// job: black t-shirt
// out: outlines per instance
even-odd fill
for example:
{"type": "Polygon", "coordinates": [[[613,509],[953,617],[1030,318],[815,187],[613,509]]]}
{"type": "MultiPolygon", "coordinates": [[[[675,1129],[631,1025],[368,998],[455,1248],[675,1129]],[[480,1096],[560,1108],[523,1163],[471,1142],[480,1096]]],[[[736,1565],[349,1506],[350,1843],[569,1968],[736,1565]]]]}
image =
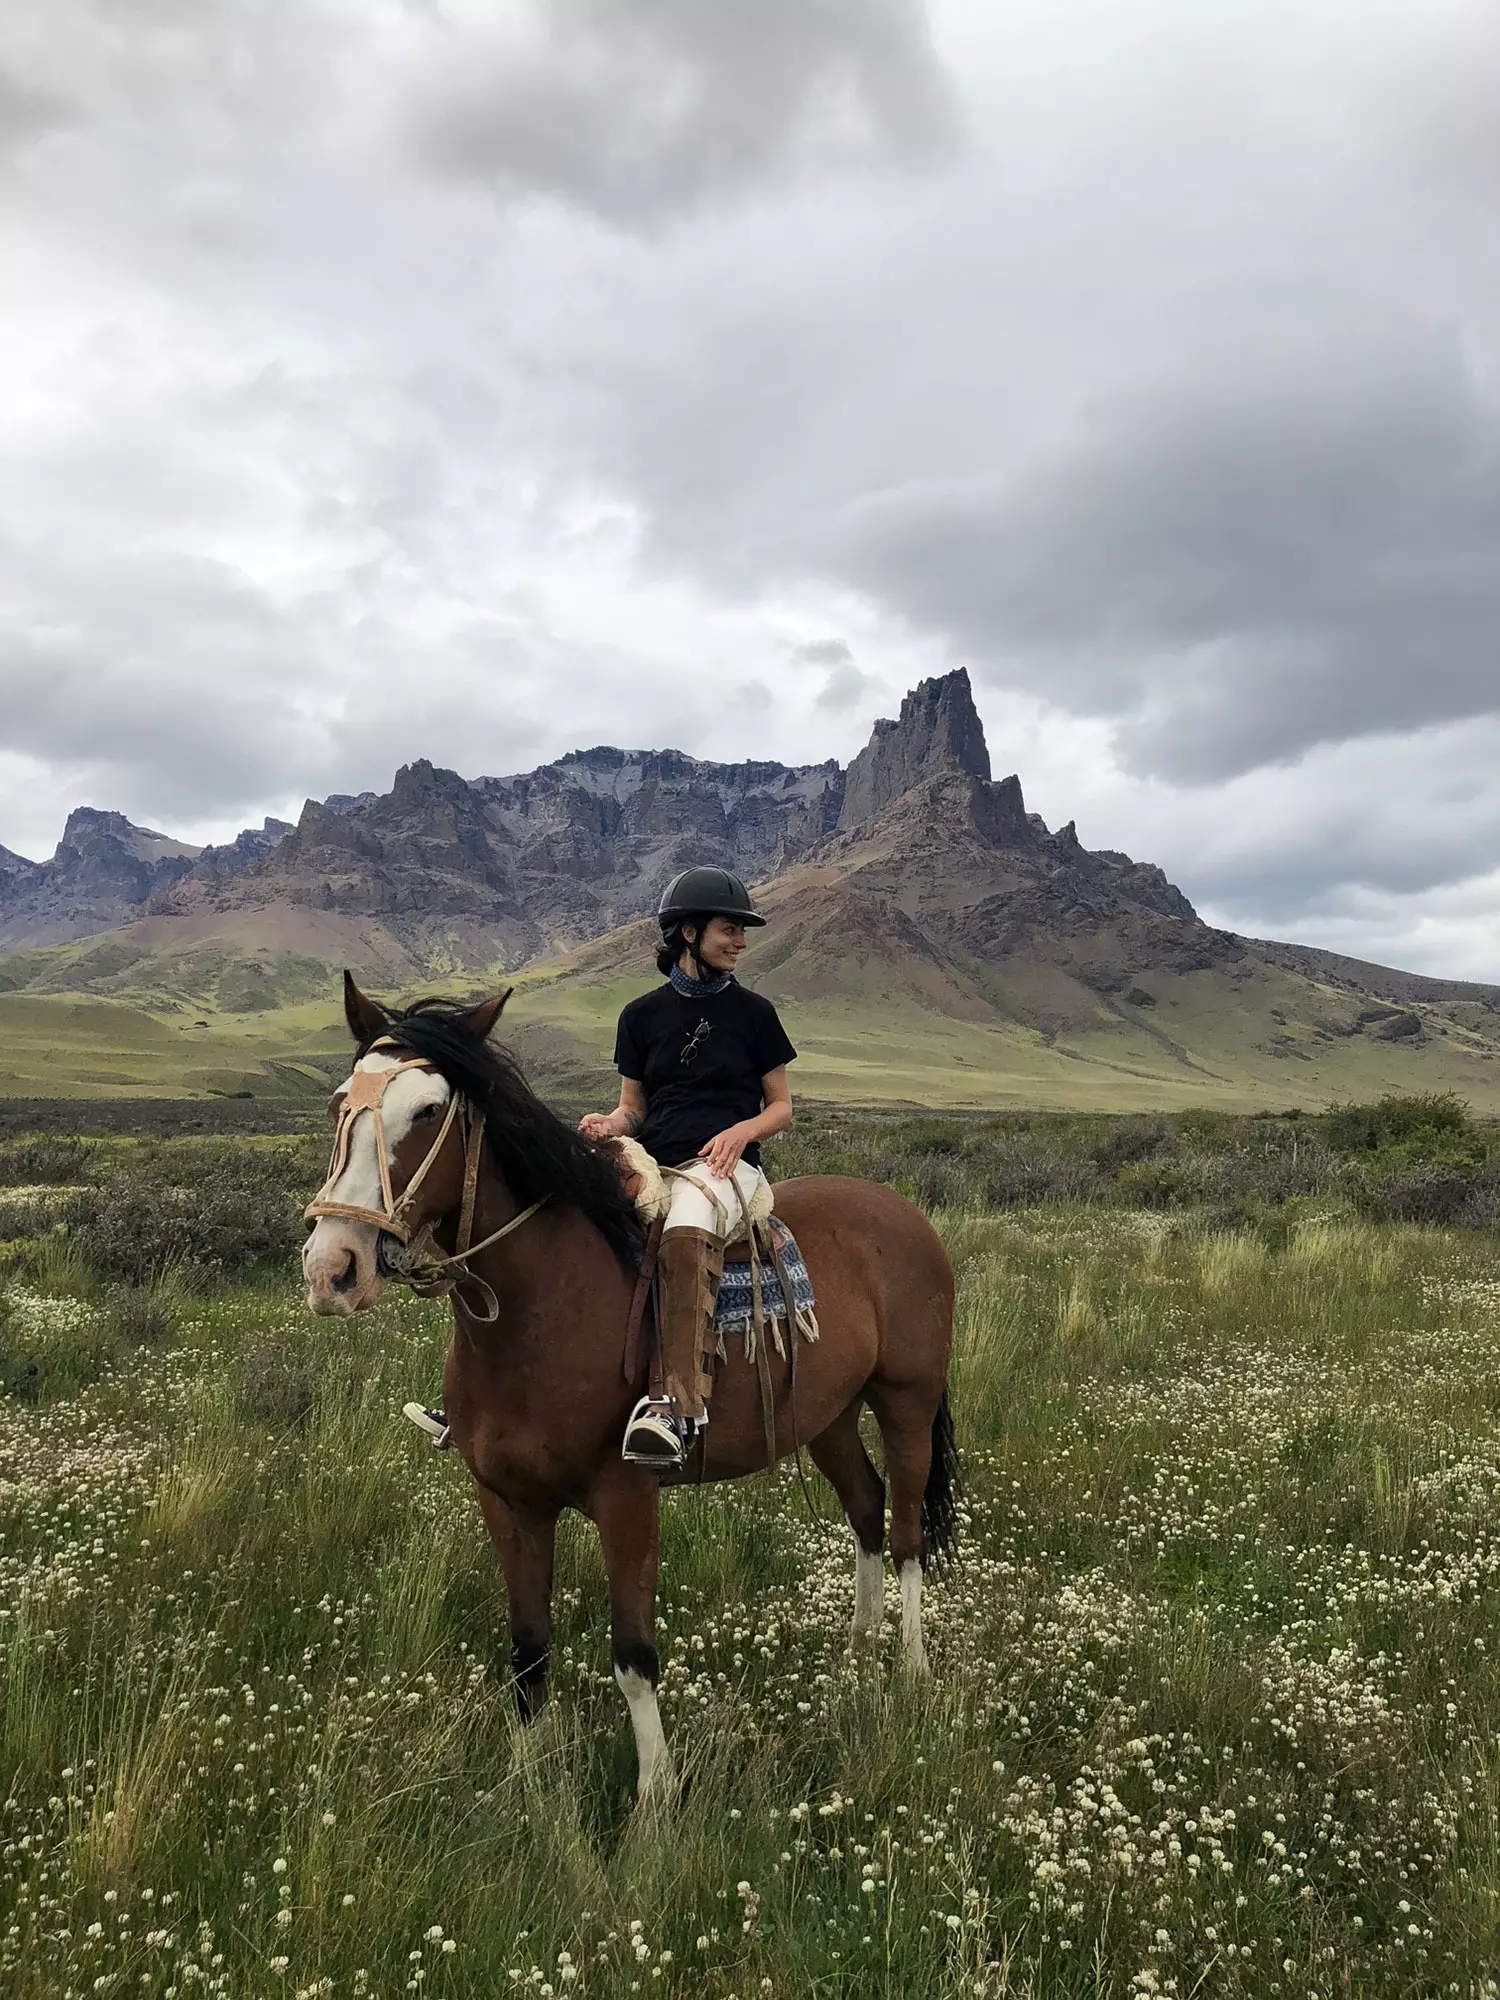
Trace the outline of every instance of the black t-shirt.
{"type": "MultiPolygon", "coordinates": [[[[648,1105],[640,1142],[660,1164],[678,1166],[694,1158],[706,1142],[729,1126],[758,1115],[763,1106],[761,1078],[797,1056],[770,1001],[734,983],[708,999],[692,999],[678,993],[670,981],[627,1004],[619,1018],[614,1062],[623,1077],[642,1083],[648,1105]]],[[[759,1147],[752,1143],[743,1158],[758,1166],[759,1147]]]]}

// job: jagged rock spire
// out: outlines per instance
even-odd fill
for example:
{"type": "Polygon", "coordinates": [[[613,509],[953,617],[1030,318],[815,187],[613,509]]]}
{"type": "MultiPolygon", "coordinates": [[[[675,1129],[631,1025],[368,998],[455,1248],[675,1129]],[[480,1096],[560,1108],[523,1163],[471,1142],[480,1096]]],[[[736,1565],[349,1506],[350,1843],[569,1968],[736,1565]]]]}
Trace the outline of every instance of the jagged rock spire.
{"type": "Polygon", "coordinates": [[[839,828],[846,830],[863,824],[920,780],[954,770],[988,781],[992,772],[981,720],[975,707],[967,669],[923,681],[902,702],[899,720],[877,720],[870,742],[849,767],[839,828]]]}

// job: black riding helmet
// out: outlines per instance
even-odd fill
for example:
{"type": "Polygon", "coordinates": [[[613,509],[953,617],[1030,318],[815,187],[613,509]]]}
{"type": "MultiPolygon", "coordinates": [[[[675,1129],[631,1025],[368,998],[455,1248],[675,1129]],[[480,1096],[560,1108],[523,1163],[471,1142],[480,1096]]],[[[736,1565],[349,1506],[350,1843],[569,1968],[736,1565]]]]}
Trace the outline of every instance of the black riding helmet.
{"type": "Polygon", "coordinates": [[[707,920],[715,915],[730,918],[747,926],[764,926],[766,921],[754,908],[743,880],[727,870],[701,866],[681,871],[668,884],[659,902],[658,917],[665,945],[657,961],[663,972],[684,947],[682,925],[692,923],[696,936],[687,946],[701,981],[709,978],[701,953],[702,933],[707,920]]]}
{"type": "Polygon", "coordinates": [[[744,882],[735,874],[719,868],[699,866],[680,871],[668,884],[659,902],[658,919],[664,934],[680,922],[719,915],[753,927],[764,926],[766,919],[755,910],[744,882]]]}

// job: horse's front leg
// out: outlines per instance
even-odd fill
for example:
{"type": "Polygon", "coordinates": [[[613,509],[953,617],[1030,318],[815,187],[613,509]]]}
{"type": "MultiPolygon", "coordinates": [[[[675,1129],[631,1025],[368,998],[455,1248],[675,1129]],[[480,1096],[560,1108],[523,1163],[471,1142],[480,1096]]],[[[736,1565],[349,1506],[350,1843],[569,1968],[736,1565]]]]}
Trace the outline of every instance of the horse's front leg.
{"type": "Polygon", "coordinates": [[[523,1723],[532,1721],[547,1699],[547,1674],[552,1618],[552,1596],[557,1510],[516,1509],[498,1495],[481,1486],[479,1494],[481,1508],[504,1571],[508,1592],[512,1667],[519,1713],[523,1723]]]}
{"type": "Polygon", "coordinates": [[[611,1596],[612,1656],[615,1678],[629,1706],[638,1756],[638,1801],[666,1801],[676,1790],[676,1776],[661,1724],[657,1696],[659,1665],[655,1639],[655,1602],[658,1562],[659,1489],[654,1478],[617,1462],[606,1468],[589,1497],[587,1511],[599,1529],[611,1596]]]}

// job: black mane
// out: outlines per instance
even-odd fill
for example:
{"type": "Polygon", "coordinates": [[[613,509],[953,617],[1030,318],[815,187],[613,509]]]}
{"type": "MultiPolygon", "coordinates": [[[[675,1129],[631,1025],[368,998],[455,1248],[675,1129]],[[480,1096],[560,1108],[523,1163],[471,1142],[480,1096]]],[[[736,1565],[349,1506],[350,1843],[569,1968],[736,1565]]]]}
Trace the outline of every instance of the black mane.
{"type": "Polygon", "coordinates": [[[392,1017],[388,1025],[359,1048],[361,1058],[376,1041],[388,1040],[429,1062],[453,1090],[485,1114],[485,1141],[512,1195],[524,1206],[544,1198],[576,1207],[601,1231],[620,1260],[630,1262],[643,1231],[633,1202],[626,1193],[613,1162],[561,1120],[533,1093],[512,1053],[499,1044],[478,1040],[465,1024],[469,1009],[452,1001],[428,997],[392,1017]]]}

